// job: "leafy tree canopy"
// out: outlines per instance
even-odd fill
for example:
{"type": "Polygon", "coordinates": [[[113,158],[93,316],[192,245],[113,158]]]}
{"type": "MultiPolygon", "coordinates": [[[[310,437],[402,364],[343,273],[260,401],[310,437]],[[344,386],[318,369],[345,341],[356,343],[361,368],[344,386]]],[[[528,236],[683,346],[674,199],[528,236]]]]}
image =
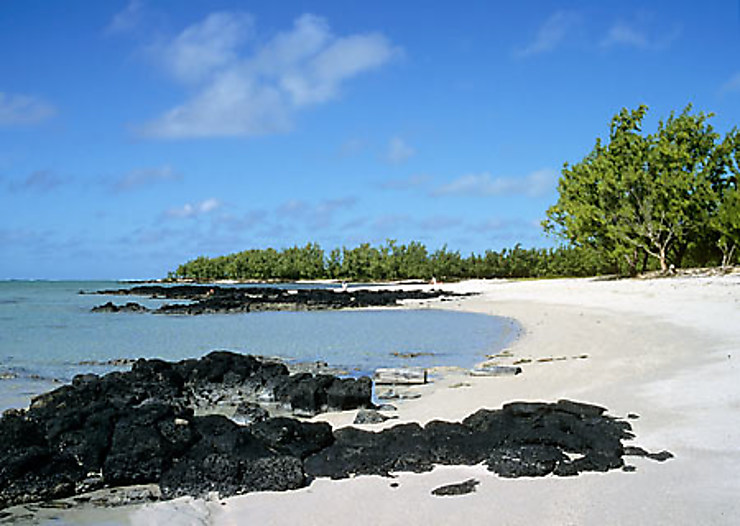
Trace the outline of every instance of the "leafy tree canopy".
{"type": "Polygon", "coordinates": [[[655,133],[643,134],[642,123],[649,108],[641,106],[633,110],[624,109],[612,118],[608,140],[597,139],[593,150],[579,163],[564,165],[558,187],[559,199],[547,212],[544,228],[577,246],[587,246],[599,251],[608,259],[624,261],[633,274],[644,257],[654,257],[664,272],[672,265],[680,266],[689,246],[704,243],[704,251],[735,246],[738,240],[733,228],[737,169],[738,134],[734,130],[723,139],[708,122],[713,114],[693,113],[691,104],[679,114],[671,113],[668,119],[660,122],[655,133]]]}

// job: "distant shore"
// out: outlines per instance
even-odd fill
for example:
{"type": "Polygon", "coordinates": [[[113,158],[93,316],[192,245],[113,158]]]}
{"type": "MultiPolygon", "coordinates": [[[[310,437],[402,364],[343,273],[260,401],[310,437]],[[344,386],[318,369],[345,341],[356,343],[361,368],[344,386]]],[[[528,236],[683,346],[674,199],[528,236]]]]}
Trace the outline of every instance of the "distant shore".
{"type": "MultiPolygon", "coordinates": [[[[196,519],[213,524],[345,524],[350,515],[354,524],[448,524],[452,521],[470,524],[593,524],[733,524],[740,515],[740,477],[740,429],[736,424],[740,419],[740,330],[740,274],[645,280],[566,279],[535,281],[472,281],[441,285],[446,291],[482,293],[446,303],[427,301],[420,307],[454,309],[516,318],[524,327],[524,334],[504,353],[490,359],[490,364],[519,364],[524,374],[508,377],[478,377],[447,370],[435,383],[417,387],[422,398],[397,402],[399,419],[364,428],[374,430],[404,422],[425,423],[435,419],[459,420],[481,407],[496,408],[512,400],[553,401],[564,398],[605,406],[614,417],[631,415],[637,443],[649,449],[672,451],[676,458],[661,465],[635,458],[636,473],[585,474],[574,478],[500,479],[480,467],[445,467],[426,474],[401,474],[393,480],[369,475],[342,481],[318,479],[308,488],[291,492],[250,494],[223,500],[178,499],[174,501],[118,509],[53,511],[65,520],[104,520],[114,524],[187,523],[196,519]],[[472,478],[480,480],[476,493],[455,497],[435,497],[429,492],[440,485],[460,482],[472,478]]],[[[315,418],[339,427],[351,424],[355,411],[320,415],[315,418]]]]}

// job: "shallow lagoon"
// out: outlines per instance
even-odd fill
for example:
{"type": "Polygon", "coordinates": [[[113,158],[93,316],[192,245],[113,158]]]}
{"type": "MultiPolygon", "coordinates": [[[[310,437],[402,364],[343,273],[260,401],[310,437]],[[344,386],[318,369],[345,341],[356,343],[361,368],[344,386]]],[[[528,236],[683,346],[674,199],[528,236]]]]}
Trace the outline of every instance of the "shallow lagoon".
{"type": "Polygon", "coordinates": [[[301,361],[323,361],[354,374],[366,374],[378,367],[452,365],[468,367],[509,344],[518,334],[518,325],[512,320],[482,315],[430,309],[412,310],[403,309],[348,311],[275,312],[195,316],[172,316],[124,313],[90,313],[91,307],[110,301],[118,304],[135,301],[155,307],[162,301],[116,296],[82,295],[78,292],[123,287],[119,282],[0,282],[0,409],[25,406],[31,396],[52,388],[82,372],[106,373],[111,366],[83,365],[79,362],[102,362],[122,358],[154,357],[172,360],[201,356],[216,348],[301,361]],[[408,360],[392,354],[416,353],[429,354],[408,360]]]}

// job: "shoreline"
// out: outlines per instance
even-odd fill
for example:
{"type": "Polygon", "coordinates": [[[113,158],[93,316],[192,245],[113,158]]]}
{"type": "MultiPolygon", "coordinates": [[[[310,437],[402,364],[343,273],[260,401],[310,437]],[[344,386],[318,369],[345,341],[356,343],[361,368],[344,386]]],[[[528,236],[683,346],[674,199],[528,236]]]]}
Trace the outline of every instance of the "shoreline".
{"type": "MultiPolygon", "coordinates": [[[[427,422],[434,419],[459,420],[481,407],[496,408],[512,400],[549,401],[567,398],[606,407],[610,415],[621,417],[634,413],[641,417],[632,421],[637,443],[650,449],[668,449],[677,457],[661,465],[635,458],[636,473],[584,474],[575,478],[501,479],[480,467],[441,467],[428,474],[401,473],[394,480],[369,475],[341,481],[318,479],[305,489],[281,493],[258,493],[211,501],[188,498],[127,508],[103,510],[70,510],[63,515],[68,520],[103,520],[116,524],[190,523],[196,516],[209,524],[235,524],[244,519],[261,524],[345,524],[349,515],[356,524],[446,524],[454,520],[473,524],[495,522],[510,524],[587,524],[591,523],[732,524],[740,512],[736,497],[740,488],[740,431],[734,423],[740,420],[740,370],[735,366],[740,342],[740,275],[724,277],[605,281],[583,279],[512,282],[471,281],[440,286],[446,291],[482,290],[483,294],[442,304],[431,302],[426,307],[513,317],[524,329],[502,361],[530,359],[519,376],[486,378],[447,373],[435,383],[419,387],[422,398],[397,402],[399,419],[360,428],[376,430],[405,422],[427,422]],[[472,477],[481,481],[476,493],[453,498],[433,497],[429,491],[442,484],[457,483],[472,477]]],[[[351,424],[354,411],[321,415],[313,420],[330,422],[335,428],[351,424]]]]}

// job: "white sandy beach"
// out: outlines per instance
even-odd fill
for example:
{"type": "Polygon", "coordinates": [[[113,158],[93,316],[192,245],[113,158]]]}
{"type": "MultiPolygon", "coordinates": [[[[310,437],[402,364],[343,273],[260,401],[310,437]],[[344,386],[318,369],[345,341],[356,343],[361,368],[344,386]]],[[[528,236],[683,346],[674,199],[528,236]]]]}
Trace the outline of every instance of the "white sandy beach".
{"type": "MultiPolygon", "coordinates": [[[[451,374],[419,389],[423,397],[397,403],[399,418],[382,425],[408,421],[459,420],[483,407],[496,408],[513,400],[554,401],[563,398],[604,406],[613,417],[635,413],[641,417],[631,421],[636,437],[633,443],[651,451],[669,450],[676,457],[663,463],[627,456],[637,472],[588,473],[567,479],[558,477],[502,479],[480,467],[441,467],[428,474],[399,474],[396,479],[365,476],[343,481],[317,480],[310,487],[291,492],[250,494],[223,500],[180,499],[170,502],[92,513],[68,512],[59,516],[70,523],[155,524],[279,525],[476,524],[738,524],[740,520],[740,273],[722,277],[692,277],[646,280],[471,281],[442,287],[449,290],[483,292],[478,296],[426,306],[430,308],[449,308],[517,318],[525,330],[510,349],[513,356],[497,360],[501,365],[524,359],[523,373],[514,377],[474,377],[451,374]],[[475,493],[454,497],[434,497],[431,489],[473,477],[481,481],[475,493]]],[[[322,415],[336,427],[351,424],[355,412],[322,415]]]]}

